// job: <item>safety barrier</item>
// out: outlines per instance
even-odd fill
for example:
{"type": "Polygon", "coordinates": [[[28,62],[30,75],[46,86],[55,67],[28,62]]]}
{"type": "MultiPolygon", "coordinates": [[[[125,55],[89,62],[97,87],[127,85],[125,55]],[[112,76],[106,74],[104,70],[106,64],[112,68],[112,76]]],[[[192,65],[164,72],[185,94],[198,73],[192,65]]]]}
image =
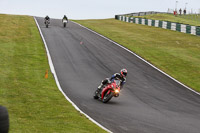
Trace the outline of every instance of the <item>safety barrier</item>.
{"type": "Polygon", "coordinates": [[[117,15],[116,14],[115,19],[119,19],[118,20],[127,22],[132,23],[141,24],[151,26],[158,27],[166,29],[168,29],[181,32],[184,33],[186,33],[200,36],[200,26],[190,26],[192,25],[178,23],[166,21],[156,20],[147,19],[134,17],[129,17],[121,15],[117,15]]]}

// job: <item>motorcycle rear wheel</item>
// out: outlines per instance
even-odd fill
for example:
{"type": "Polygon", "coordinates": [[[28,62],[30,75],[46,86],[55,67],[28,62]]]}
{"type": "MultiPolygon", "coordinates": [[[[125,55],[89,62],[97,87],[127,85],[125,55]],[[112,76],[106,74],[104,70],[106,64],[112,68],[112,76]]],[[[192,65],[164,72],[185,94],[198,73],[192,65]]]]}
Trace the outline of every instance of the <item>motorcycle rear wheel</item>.
{"type": "Polygon", "coordinates": [[[93,98],[96,99],[98,99],[98,91],[97,89],[94,93],[94,94],[93,98]]]}

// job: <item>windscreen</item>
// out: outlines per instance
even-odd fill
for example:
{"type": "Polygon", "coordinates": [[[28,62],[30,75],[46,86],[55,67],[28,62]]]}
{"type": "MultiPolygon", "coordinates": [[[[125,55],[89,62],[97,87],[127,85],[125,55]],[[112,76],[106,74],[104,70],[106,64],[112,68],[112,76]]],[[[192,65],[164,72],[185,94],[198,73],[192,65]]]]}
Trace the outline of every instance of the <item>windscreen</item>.
{"type": "Polygon", "coordinates": [[[121,82],[120,80],[114,80],[117,86],[120,86],[121,82]]]}

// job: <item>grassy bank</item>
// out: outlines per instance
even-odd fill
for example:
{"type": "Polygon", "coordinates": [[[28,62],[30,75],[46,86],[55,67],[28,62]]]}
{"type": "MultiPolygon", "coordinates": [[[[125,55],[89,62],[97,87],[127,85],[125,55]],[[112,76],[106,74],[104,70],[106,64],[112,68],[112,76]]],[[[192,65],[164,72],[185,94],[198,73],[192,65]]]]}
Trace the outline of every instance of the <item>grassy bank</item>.
{"type": "Polygon", "coordinates": [[[140,16],[142,18],[157,20],[167,21],[180,23],[187,24],[195,26],[200,26],[200,15],[177,15],[177,17],[172,14],[154,14],[150,15],[140,16]]]}
{"type": "Polygon", "coordinates": [[[176,79],[187,85],[195,90],[200,92],[200,50],[200,38],[196,36],[191,35],[173,31],[154,27],[150,27],[145,25],[141,25],[130,23],[128,23],[112,19],[108,19],[104,20],[85,20],[75,21],[89,28],[94,30],[103,35],[109,38],[126,47],[139,55],[176,79]]]}
{"type": "Polygon", "coordinates": [[[59,90],[58,90],[53,77],[49,71],[48,79],[44,79],[45,72],[49,67],[44,46],[33,18],[28,16],[18,16],[4,15],[0,14],[0,105],[6,106],[9,112],[10,122],[10,133],[24,133],[28,132],[39,133],[67,133],[65,132],[74,133],[101,132],[106,132],[100,128],[87,119],[78,112],[74,108],[64,97],[59,90]]]}

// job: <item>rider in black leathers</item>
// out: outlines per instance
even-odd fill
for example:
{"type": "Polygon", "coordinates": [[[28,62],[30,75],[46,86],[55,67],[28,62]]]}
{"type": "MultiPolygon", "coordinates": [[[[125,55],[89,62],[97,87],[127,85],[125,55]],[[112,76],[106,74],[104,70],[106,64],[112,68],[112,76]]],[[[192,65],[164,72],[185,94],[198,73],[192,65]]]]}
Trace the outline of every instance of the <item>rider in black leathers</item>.
{"type": "Polygon", "coordinates": [[[125,69],[123,69],[119,72],[121,73],[115,73],[114,76],[113,74],[111,78],[107,78],[101,82],[100,86],[98,88],[98,92],[100,92],[102,90],[103,86],[108,85],[106,84],[111,83],[114,81],[112,80],[119,79],[121,80],[120,88],[122,89],[123,86],[126,82],[127,70],[125,69]]]}
{"type": "Polygon", "coordinates": [[[45,25],[47,20],[48,20],[50,24],[50,17],[48,15],[44,18],[44,21],[45,25]]]}
{"type": "Polygon", "coordinates": [[[63,20],[67,20],[68,22],[68,18],[66,16],[65,14],[62,20],[63,23],[63,20]]]}

